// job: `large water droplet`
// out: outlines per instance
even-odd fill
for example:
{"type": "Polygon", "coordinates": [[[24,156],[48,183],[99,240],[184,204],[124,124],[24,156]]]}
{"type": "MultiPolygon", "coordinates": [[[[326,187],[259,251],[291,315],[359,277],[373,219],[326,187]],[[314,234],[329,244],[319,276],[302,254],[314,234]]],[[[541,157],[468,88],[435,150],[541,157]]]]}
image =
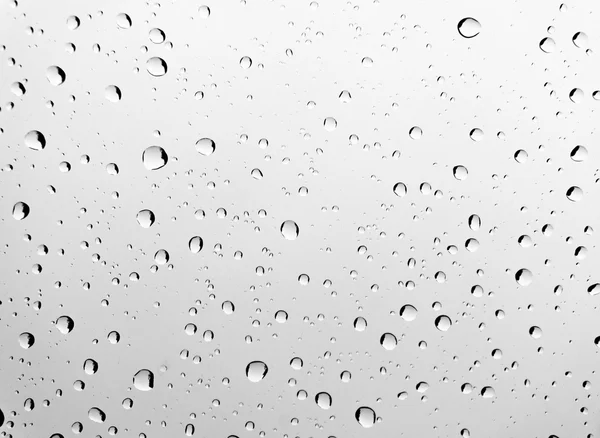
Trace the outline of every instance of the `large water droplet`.
{"type": "Polygon", "coordinates": [[[530,336],[534,339],[540,339],[543,333],[541,328],[537,326],[531,326],[529,330],[529,332],[530,336]]]}
{"type": "Polygon", "coordinates": [[[103,423],[106,419],[106,414],[100,409],[96,407],[92,407],[88,412],[88,416],[91,421],[98,423],[103,423]]]}
{"type": "Polygon", "coordinates": [[[111,102],[115,103],[120,101],[122,96],[122,94],[120,88],[114,85],[110,85],[106,87],[104,92],[105,98],[111,102]]]}
{"type": "Polygon", "coordinates": [[[24,138],[24,142],[27,147],[33,150],[39,151],[44,149],[46,144],[46,140],[43,134],[36,130],[32,130],[27,133],[24,138]]]}
{"type": "Polygon", "coordinates": [[[166,38],[164,31],[158,28],[154,28],[149,31],[149,32],[148,36],[151,42],[155,44],[160,44],[164,42],[166,38]]]}
{"type": "Polygon", "coordinates": [[[252,60],[250,57],[246,56],[245,56],[240,59],[239,63],[242,69],[249,69],[252,65],[252,60]]]}
{"type": "Polygon", "coordinates": [[[197,141],[195,145],[196,151],[205,156],[209,156],[215,152],[216,146],[215,142],[212,139],[208,138],[201,138],[201,139],[197,141]]]}
{"type": "Polygon", "coordinates": [[[555,40],[549,37],[545,37],[540,41],[539,46],[542,51],[546,53],[550,53],[554,52],[556,48],[556,45],[555,40]]]}
{"type": "Polygon", "coordinates": [[[337,127],[337,121],[335,118],[331,117],[328,117],[324,119],[323,125],[325,129],[326,130],[330,132],[335,130],[337,127]]]}
{"type": "Polygon", "coordinates": [[[364,406],[357,409],[355,413],[355,418],[360,425],[365,428],[370,428],[374,426],[376,421],[376,415],[374,410],[369,407],[364,406]]]}
{"type": "Polygon", "coordinates": [[[142,162],[146,169],[151,170],[157,170],[163,167],[167,164],[168,160],[168,156],[166,152],[162,147],[158,146],[151,146],[146,148],[142,154],[142,162]]]}
{"type": "Polygon", "coordinates": [[[268,367],[264,362],[260,361],[253,361],[248,364],[246,368],[246,376],[250,381],[255,383],[259,382],[264,379],[268,372],[268,367]]]}
{"type": "Polygon", "coordinates": [[[400,182],[397,182],[393,187],[393,191],[396,196],[401,197],[405,196],[407,193],[407,187],[404,183],[400,182]]]}
{"type": "Polygon", "coordinates": [[[46,72],[46,76],[51,85],[56,86],[60,86],[65,82],[66,78],[66,73],[58,66],[54,65],[47,68],[46,72]]]}
{"type": "Polygon", "coordinates": [[[133,383],[135,388],[141,391],[151,391],[154,387],[154,374],[147,369],[140,369],[133,377],[133,383]]]}
{"type": "Polygon", "coordinates": [[[150,210],[146,209],[143,209],[138,212],[136,216],[137,221],[140,226],[144,228],[149,228],[153,225],[155,221],[155,217],[154,213],[150,210]]]}
{"type": "Polygon", "coordinates": [[[18,220],[22,220],[26,218],[29,214],[30,213],[30,209],[28,205],[24,202],[18,202],[14,204],[12,211],[12,215],[14,219],[18,220]]]}
{"type": "Polygon", "coordinates": [[[203,246],[203,239],[199,236],[194,236],[189,240],[188,245],[189,248],[191,252],[195,254],[200,252],[202,250],[203,246]]]}
{"type": "Polygon", "coordinates": [[[28,349],[35,344],[35,340],[34,336],[30,333],[28,332],[24,332],[19,335],[19,336],[18,340],[21,347],[25,349],[28,349]]]}
{"type": "Polygon", "coordinates": [[[280,227],[280,231],[283,237],[287,240],[295,240],[299,235],[299,228],[295,221],[287,220],[282,223],[280,227]]]}
{"type": "Polygon", "coordinates": [[[162,58],[158,57],[153,57],[148,59],[146,63],[146,68],[149,74],[155,77],[160,77],[166,74],[168,69],[167,64],[162,58]]]}
{"type": "Polygon", "coordinates": [[[125,13],[119,13],[116,17],[116,22],[118,27],[122,29],[127,29],[131,27],[132,23],[132,21],[129,15],[125,13]]]}
{"type": "Polygon", "coordinates": [[[570,157],[573,161],[578,162],[582,162],[586,160],[588,156],[588,151],[586,147],[579,145],[572,149],[570,153],[570,157]]]}
{"type": "Polygon", "coordinates": [[[576,202],[580,201],[583,197],[583,190],[577,186],[573,186],[568,189],[566,193],[566,197],[572,202],[576,202]]]}
{"type": "Polygon", "coordinates": [[[532,273],[529,269],[523,268],[517,271],[515,275],[515,279],[518,284],[525,287],[530,285],[531,284],[533,280],[533,275],[532,273]]]}
{"type": "Polygon", "coordinates": [[[445,332],[449,330],[452,325],[452,321],[451,320],[448,316],[444,315],[439,315],[435,320],[435,326],[438,330],[443,331],[445,332]]]}
{"type": "Polygon", "coordinates": [[[316,394],[315,399],[316,404],[322,409],[326,410],[330,408],[332,405],[332,398],[330,394],[326,392],[320,392],[316,394]]]}
{"type": "Polygon", "coordinates": [[[466,17],[459,21],[457,27],[459,33],[462,37],[467,38],[472,38],[476,36],[480,33],[481,29],[481,24],[475,19],[470,17],[466,17]]]}
{"type": "Polygon", "coordinates": [[[468,175],[468,171],[467,168],[461,165],[460,165],[453,167],[453,175],[457,180],[461,180],[461,181],[466,179],[468,175]]]}
{"type": "Polygon", "coordinates": [[[391,333],[384,333],[380,338],[380,343],[384,349],[390,351],[396,348],[397,344],[397,340],[396,336],[391,333]]]}
{"type": "Polygon", "coordinates": [[[413,306],[409,304],[402,306],[399,312],[400,317],[401,317],[406,321],[410,322],[416,319],[418,313],[417,309],[413,306]]]}
{"type": "Polygon", "coordinates": [[[58,330],[63,334],[67,334],[71,332],[73,330],[74,326],[74,322],[72,318],[68,316],[65,315],[60,317],[56,320],[56,324],[55,324],[58,330]]]}

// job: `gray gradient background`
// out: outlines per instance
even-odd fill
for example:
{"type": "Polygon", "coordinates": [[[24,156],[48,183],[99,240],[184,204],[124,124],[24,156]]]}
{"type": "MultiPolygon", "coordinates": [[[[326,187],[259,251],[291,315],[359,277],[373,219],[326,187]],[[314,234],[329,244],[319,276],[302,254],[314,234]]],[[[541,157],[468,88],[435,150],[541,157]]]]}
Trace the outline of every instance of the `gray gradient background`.
{"type": "Polygon", "coordinates": [[[107,2],[3,0],[0,6],[0,166],[0,409],[6,418],[1,432],[16,437],[72,436],[71,424],[83,423],[82,437],[107,436],[112,425],[122,437],[179,437],[191,423],[198,437],[460,437],[464,428],[473,437],[585,437],[600,434],[598,398],[598,297],[587,293],[588,286],[599,281],[597,235],[584,227],[599,230],[598,147],[599,102],[591,94],[600,88],[599,35],[600,4],[591,0],[566,3],[539,0],[511,2],[445,1],[211,1],[209,18],[202,18],[198,2],[107,2]],[[156,172],[145,169],[141,153],[152,144],[165,148],[170,162],[156,172]],[[144,367],[155,373],[154,390],[142,393],[133,387],[133,375],[144,367]],[[457,22],[470,15],[482,24],[480,35],[467,40],[457,33],[457,22]],[[254,384],[244,376],[247,363],[262,359],[270,369],[264,380],[254,384]],[[366,430],[353,417],[360,405],[374,408],[380,421],[366,430]],[[146,60],[159,55],[168,63],[168,74],[156,78],[146,72],[146,60]],[[26,148],[23,136],[35,128],[46,136],[44,151],[26,148]],[[45,77],[48,66],[59,65],[68,75],[63,85],[53,87],[45,77]],[[288,218],[299,224],[298,239],[285,241],[278,228],[288,218]],[[218,145],[211,156],[199,155],[193,144],[206,136],[218,145]],[[146,207],[157,215],[150,229],[139,227],[135,214],[146,207]],[[13,204],[22,201],[30,205],[30,216],[19,222],[12,217],[13,204]],[[538,47],[551,25],[557,50],[546,54],[538,47]],[[63,314],[75,321],[73,332],[63,335],[53,324],[63,314]],[[397,348],[387,352],[378,341],[385,331],[398,337],[397,348]],[[418,308],[417,319],[408,323],[397,314],[405,303],[418,308]],[[322,390],[332,395],[333,407],[323,411],[313,399],[322,390]],[[533,282],[524,288],[514,280],[520,268],[532,270],[533,282]],[[575,163],[568,154],[578,144],[589,149],[587,160],[575,163]],[[166,249],[171,259],[153,274],[154,253],[166,249]],[[166,33],[166,43],[152,44],[147,33],[156,26],[166,33]],[[188,251],[189,238],[201,235],[205,246],[198,255],[188,251]],[[444,313],[454,322],[447,332],[437,330],[433,321],[444,313]],[[104,96],[107,85],[119,86],[123,99],[113,103],[104,96]],[[105,423],[91,422],[87,412],[95,406],[107,413],[105,423]],[[582,187],[583,199],[573,203],[564,195],[571,185],[582,187]],[[36,340],[30,349],[19,347],[21,332],[32,332],[36,340]],[[589,35],[587,50],[571,43],[576,31],[589,35]],[[98,373],[87,376],[82,365],[90,357],[99,363],[98,373]],[[127,30],[117,27],[118,13],[128,13],[133,23],[127,30]],[[463,164],[470,172],[465,180],[454,179],[452,168],[463,164]],[[358,315],[368,320],[367,330],[358,333],[352,325],[358,315]],[[408,195],[397,198],[392,189],[396,182],[407,184],[408,195]],[[75,14],[82,21],[78,29],[69,30],[66,19],[75,14]],[[585,93],[580,104],[568,99],[575,86],[585,93]],[[481,128],[485,137],[476,143],[468,136],[472,128],[481,128]],[[480,230],[469,229],[469,215],[481,216],[480,230]],[[525,249],[517,243],[520,235],[530,235],[533,245],[525,249]],[[326,116],[338,120],[334,132],[323,129],[326,116]],[[476,253],[465,250],[468,237],[481,243],[476,253]],[[303,358],[304,368],[295,371],[289,364],[294,356],[303,358]],[[226,299],[236,304],[232,316],[220,310],[226,299]],[[519,148],[529,153],[525,164],[512,158],[519,148]],[[22,97],[10,91],[17,80],[27,89],[22,97]],[[424,132],[418,141],[407,134],[414,125],[424,132]],[[115,346],[106,337],[114,329],[122,336],[115,346]],[[493,399],[479,395],[486,385],[496,390],[493,399]],[[282,325],[273,316],[282,309],[290,316],[282,325]],[[544,334],[536,340],[527,333],[536,324],[544,334]],[[188,322],[199,327],[194,337],[184,333],[188,322]],[[469,291],[479,283],[485,296],[475,298],[469,291]],[[243,55],[253,58],[249,70],[239,66],[243,55]],[[574,256],[579,245],[588,248],[585,260],[574,256]],[[344,104],[337,96],[347,89],[353,98],[344,104]],[[105,171],[108,163],[118,164],[118,176],[105,171]],[[120,403],[129,396],[135,403],[128,411],[120,403]],[[302,273],[311,276],[308,286],[297,283],[302,273]],[[27,397],[36,402],[33,411],[23,409],[27,397]],[[353,375],[347,384],[339,379],[344,369],[353,375]],[[71,163],[70,173],[59,171],[62,160],[71,163]],[[85,381],[85,391],[74,391],[74,381],[85,381]],[[206,329],[215,332],[211,343],[202,338],[206,329]],[[254,167],[263,172],[261,181],[250,176],[254,167]],[[460,391],[466,382],[475,387],[469,395],[460,391]],[[545,223],[554,227],[551,236],[541,233],[545,223]],[[419,381],[430,384],[425,393],[416,390],[419,381]],[[418,189],[424,181],[432,186],[431,194],[418,189]],[[434,279],[440,270],[447,276],[443,284],[434,279]],[[295,395],[301,388],[309,393],[305,401],[295,395]],[[360,63],[363,57],[373,58],[371,68],[360,63]],[[38,254],[38,245],[48,246],[48,255],[38,254]],[[40,274],[31,273],[34,263],[43,266],[40,274]],[[268,148],[259,148],[259,139],[268,138],[268,148]]]}

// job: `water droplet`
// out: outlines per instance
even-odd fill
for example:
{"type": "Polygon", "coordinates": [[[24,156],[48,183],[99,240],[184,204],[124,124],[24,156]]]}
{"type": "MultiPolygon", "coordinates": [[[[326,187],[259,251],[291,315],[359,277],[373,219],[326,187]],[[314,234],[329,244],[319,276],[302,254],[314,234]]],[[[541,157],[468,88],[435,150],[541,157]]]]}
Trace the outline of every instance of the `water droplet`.
{"type": "Polygon", "coordinates": [[[162,58],[158,57],[153,57],[148,59],[146,63],[146,68],[149,74],[155,77],[160,77],[166,74],[168,69],[167,64],[162,58]]]}
{"type": "Polygon", "coordinates": [[[397,340],[396,336],[391,333],[385,333],[381,336],[380,341],[380,343],[384,349],[390,351],[396,348],[397,344],[397,340]]]}
{"type": "Polygon", "coordinates": [[[581,48],[587,48],[588,44],[588,35],[583,32],[578,32],[573,35],[572,40],[573,43],[576,47],[581,48]]]}
{"type": "Polygon", "coordinates": [[[203,239],[199,236],[194,236],[189,240],[188,245],[190,251],[195,254],[199,253],[202,250],[203,246],[203,239]]]}
{"type": "Polygon", "coordinates": [[[208,138],[201,138],[201,139],[197,141],[195,145],[196,151],[205,156],[209,156],[214,153],[216,149],[216,145],[214,141],[212,139],[208,138]]]}
{"type": "Polygon", "coordinates": [[[475,128],[470,131],[470,137],[473,141],[478,142],[484,139],[484,134],[482,130],[478,128],[475,128]]]}
{"type": "Polygon", "coordinates": [[[540,339],[543,333],[540,327],[536,326],[532,326],[531,328],[530,326],[529,332],[530,336],[534,339],[540,339]]]}
{"type": "Polygon", "coordinates": [[[316,394],[315,399],[316,404],[322,409],[326,410],[332,407],[332,398],[330,394],[326,392],[320,392],[316,394]]]}
{"type": "Polygon", "coordinates": [[[473,238],[469,238],[465,243],[465,248],[470,252],[476,252],[480,245],[478,240],[473,238]]]}
{"type": "Polygon", "coordinates": [[[168,156],[166,152],[162,147],[158,146],[151,146],[146,148],[142,154],[142,162],[146,169],[151,170],[157,170],[163,167],[167,164],[168,160],[168,156]]]}
{"type": "Polygon", "coordinates": [[[280,231],[283,237],[287,240],[296,240],[299,235],[299,228],[295,221],[287,220],[282,223],[280,227],[280,231]]]}
{"type": "Polygon", "coordinates": [[[121,91],[118,86],[112,85],[110,85],[105,88],[104,94],[106,99],[111,102],[115,103],[120,101],[122,96],[121,91]]]}
{"type": "Polygon", "coordinates": [[[357,409],[355,413],[355,418],[360,425],[365,428],[370,428],[374,426],[376,421],[376,415],[374,410],[369,407],[364,406],[357,409]]]}
{"type": "Polygon", "coordinates": [[[335,118],[331,117],[326,117],[328,118],[325,118],[323,123],[325,130],[329,131],[330,132],[335,130],[337,126],[337,122],[335,118]]]}
{"type": "Polygon", "coordinates": [[[31,333],[27,332],[22,332],[19,336],[18,340],[20,345],[23,349],[28,349],[33,346],[35,342],[35,338],[34,337],[31,333]]]}
{"type": "Polygon", "coordinates": [[[586,147],[579,145],[572,149],[570,153],[570,155],[571,159],[576,162],[582,162],[586,160],[588,155],[588,151],[586,147]]]}
{"type": "Polygon", "coordinates": [[[570,201],[575,202],[581,201],[583,197],[583,190],[580,188],[576,186],[572,186],[568,190],[567,189],[566,196],[570,201]]]}
{"type": "Polygon", "coordinates": [[[373,63],[373,60],[369,57],[364,57],[361,62],[361,64],[365,67],[369,68],[372,67],[373,63]]]}
{"type": "Polygon", "coordinates": [[[452,325],[451,319],[448,316],[444,315],[439,315],[435,320],[435,325],[438,330],[443,331],[445,332],[449,330],[452,325]]]}
{"type": "Polygon", "coordinates": [[[417,126],[413,126],[415,127],[410,128],[409,133],[409,137],[414,140],[419,140],[422,136],[423,133],[421,128],[417,126]]]}
{"type": "Polygon", "coordinates": [[[466,17],[459,21],[457,27],[459,33],[462,37],[467,38],[472,38],[476,36],[480,33],[481,29],[481,24],[475,19],[470,17],[466,17]]]}
{"type": "Polygon", "coordinates": [[[413,306],[409,304],[402,306],[399,312],[399,316],[403,318],[404,320],[408,322],[413,321],[416,319],[418,313],[417,309],[413,306]]]}
{"type": "Polygon", "coordinates": [[[146,209],[143,209],[138,212],[136,216],[137,221],[140,226],[144,228],[149,228],[153,225],[155,221],[155,217],[154,213],[150,210],[146,209]]]}
{"type": "Polygon", "coordinates": [[[58,330],[63,334],[67,334],[71,332],[73,330],[74,326],[74,322],[72,318],[68,316],[62,316],[57,319],[55,324],[58,330]]]}
{"type": "Polygon", "coordinates": [[[124,13],[119,13],[116,17],[116,22],[118,27],[123,29],[127,29],[131,27],[132,23],[132,21],[128,14],[124,13]]]}
{"type": "Polygon", "coordinates": [[[577,88],[573,88],[570,92],[569,95],[569,99],[574,103],[580,103],[582,102],[584,97],[584,93],[581,89],[577,88]]]}
{"type": "Polygon", "coordinates": [[[66,78],[66,73],[58,66],[55,65],[48,67],[46,71],[46,75],[47,79],[51,85],[56,86],[60,86],[65,82],[66,78]]]}
{"type": "Polygon", "coordinates": [[[515,275],[515,279],[518,284],[525,287],[530,285],[532,283],[533,279],[533,275],[531,271],[527,269],[523,268],[518,270],[515,275]]]}
{"type": "Polygon", "coordinates": [[[155,253],[154,258],[155,262],[160,265],[162,265],[166,264],[169,260],[169,254],[166,250],[162,249],[160,249],[155,253]]]}
{"type": "Polygon", "coordinates": [[[264,362],[260,361],[253,361],[248,364],[246,368],[246,376],[250,381],[255,383],[259,382],[264,379],[268,372],[268,367],[264,362]]]}
{"type": "Polygon", "coordinates": [[[70,30],[76,30],[80,25],[80,20],[77,16],[71,15],[73,16],[69,16],[66,21],[67,27],[70,30]]]}
{"type": "Polygon", "coordinates": [[[483,398],[491,398],[495,397],[495,389],[490,386],[486,386],[482,388],[480,393],[483,398]]]}
{"type": "Polygon", "coordinates": [[[549,37],[545,37],[540,41],[539,46],[542,51],[546,53],[550,53],[554,52],[556,48],[556,45],[555,40],[549,37]]]}
{"type": "Polygon", "coordinates": [[[103,423],[106,419],[106,414],[100,409],[96,407],[92,407],[88,412],[88,416],[91,421],[98,423],[103,423]]]}
{"type": "Polygon", "coordinates": [[[367,328],[367,321],[362,317],[358,317],[356,318],[355,319],[353,325],[356,331],[362,332],[363,331],[367,328]]]}
{"type": "Polygon", "coordinates": [[[397,182],[393,187],[393,191],[396,196],[401,197],[405,196],[407,193],[407,187],[404,183],[400,182],[397,182]]]}
{"type": "Polygon", "coordinates": [[[12,214],[13,218],[17,220],[21,220],[25,219],[29,215],[30,211],[29,205],[23,202],[18,202],[16,203],[15,203],[12,210],[12,214]]]}
{"type": "Polygon", "coordinates": [[[252,65],[252,60],[250,57],[246,56],[245,56],[241,58],[239,62],[241,68],[244,69],[249,69],[252,65]]]}
{"type": "Polygon", "coordinates": [[[150,371],[146,369],[140,369],[133,377],[133,383],[135,388],[141,391],[151,391],[154,387],[154,374],[150,371]]]}
{"type": "Polygon", "coordinates": [[[528,159],[528,153],[524,150],[520,149],[515,152],[514,157],[515,161],[521,164],[525,163],[528,159]]]}
{"type": "Polygon", "coordinates": [[[587,290],[590,295],[593,296],[600,294],[600,283],[596,283],[589,286],[587,290]]]}
{"type": "Polygon", "coordinates": [[[27,147],[33,150],[39,151],[44,149],[46,145],[46,140],[43,134],[36,130],[32,130],[27,133],[24,138],[24,142],[27,147]]]}
{"type": "Polygon", "coordinates": [[[467,168],[461,165],[460,165],[453,167],[453,175],[457,180],[461,180],[461,181],[466,179],[468,175],[468,171],[467,168]]]}
{"type": "Polygon", "coordinates": [[[204,19],[209,18],[211,12],[210,8],[206,5],[203,5],[198,8],[199,16],[204,19]]]}
{"type": "Polygon", "coordinates": [[[160,44],[164,42],[166,38],[164,31],[158,28],[154,28],[149,31],[149,32],[148,36],[151,42],[155,44],[160,44]]]}
{"type": "Polygon", "coordinates": [[[97,372],[99,367],[97,361],[89,358],[84,361],[83,369],[84,371],[87,375],[93,375],[97,372]]]}
{"type": "Polygon", "coordinates": [[[343,90],[339,95],[339,100],[343,103],[348,103],[351,101],[352,97],[349,91],[347,90],[343,90]]]}
{"type": "Polygon", "coordinates": [[[471,230],[473,231],[477,231],[479,230],[481,225],[481,221],[480,217],[476,214],[474,214],[468,217],[468,224],[471,230]]]}

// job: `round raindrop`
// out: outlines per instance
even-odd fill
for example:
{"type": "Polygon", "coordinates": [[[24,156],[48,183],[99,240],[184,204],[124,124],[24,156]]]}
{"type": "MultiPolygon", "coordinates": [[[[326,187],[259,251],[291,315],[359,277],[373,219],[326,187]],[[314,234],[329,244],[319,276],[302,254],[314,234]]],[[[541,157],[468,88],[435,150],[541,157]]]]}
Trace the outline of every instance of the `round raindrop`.
{"type": "Polygon", "coordinates": [[[93,359],[89,358],[84,361],[83,369],[84,371],[87,375],[93,375],[97,372],[99,367],[97,362],[93,359]]]}
{"type": "Polygon", "coordinates": [[[477,231],[480,229],[481,225],[481,221],[480,217],[476,214],[474,214],[469,217],[468,222],[469,228],[473,231],[477,231]]]}
{"type": "Polygon", "coordinates": [[[246,375],[249,380],[254,383],[259,382],[264,379],[268,372],[268,367],[264,362],[260,361],[253,361],[248,364],[246,368],[246,375]]]}
{"type": "Polygon", "coordinates": [[[189,240],[188,245],[190,251],[195,254],[199,253],[202,250],[203,246],[203,239],[199,236],[194,236],[189,240]]]}
{"type": "Polygon", "coordinates": [[[160,44],[164,42],[166,38],[164,31],[158,28],[154,28],[149,31],[149,32],[148,36],[151,42],[155,44],[160,44]]]}
{"type": "Polygon", "coordinates": [[[209,156],[215,152],[216,146],[215,142],[212,139],[208,138],[201,138],[201,139],[197,141],[195,145],[196,151],[205,156],[209,156]]]}
{"type": "Polygon", "coordinates": [[[588,44],[588,35],[583,32],[578,32],[573,35],[572,40],[573,43],[576,47],[581,48],[586,48],[588,44]]]}
{"type": "Polygon", "coordinates": [[[530,285],[531,284],[533,280],[533,276],[532,272],[528,269],[523,268],[518,270],[515,275],[515,279],[518,284],[525,287],[530,285]]]}
{"type": "Polygon", "coordinates": [[[27,147],[33,150],[39,151],[44,149],[46,145],[46,140],[43,134],[36,130],[32,130],[27,133],[24,138],[24,142],[27,147]]]}
{"type": "Polygon", "coordinates": [[[376,421],[376,415],[374,410],[369,407],[364,407],[364,406],[357,409],[355,413],[355,418],[360,425],[364,428],[370,428],[374,426],[376,421]]]}
{"type": "Polygon", "coordinates": [[[280,227],[280,231],[283,237],[287,240],[296,240],[299,235],[299,228],[295,221],[287,220],[282,223],[280,227]]]}
{"type": "Polygon", "coordinates": [[[12,211],[12,215],[15,220],[22,220],[28,217],[30,210],[29,205],[24,202],[18,202],[14,204],[12,211]]]}
{"type": "Polygon", "coordinates": [[[365,318],[361,317],[356,317],[353,323],[353,325],[356,331],[362,332],[363,331],[367,328],[367,322],[365,318]]]}
{"type": "Polygon", "coordinates": [[[115,103],[120,101],[122,96],[121,91],[118,86],[112,85],[110,85],[105,88],[104,94],[106,99],[111,102],[115,103]]]}
{"type": "Polygon", "coordinates": [[[119,13],[116,17],[116,22],[118,27],[122,29],[127,29],[131,27],[132,25],[132,21],[129,15],[125,13],[119,13]]]}
{"type": "Polygon", "coordinates": [[[483,140],[484,136],[484,134],[482,130],[478,128],[475,128],[470,131],[469,135],[471,139],[472,140],[476,142],[483,140]]]}
{"type": "Polygon", "coordinates": [[[495,397],[495,390],[490,386],[486,386],[482,388],[480,393],[483,398],[491,398],[495,397]]]}
{"type": "Polygon", "coordinates": [[[423,133],[421,128],[417,126],[413,126],[415,127],[410,128],[409,133],[409,137],[414,140],[419,140],[422,136],[423,133]]]}
{"type": "Polygon", "coordinates": [[[59,331],[63,334],[67,334],[71,332],[73,330],[74,326],[74,322],[72,318],[68,316],[60,316],[56,321],[55,325],[59,331]]]}
{"type": "Polygon", "coordinates": [[[163,167],[167,164],[168,160],[168,156],[166,152],[162,147],[158,146],[151,146],[146,148],[142,154],[142,162],[146,169],[151,170],[157,170],[163,167]]]}
{"type": "Polygon", "coordinates": [[[514,157],[515,161],[521,164],[527,162],[528,158],[528,154],[525,150],[519,149],[514,153],[514,157]]]}
{"type": "Polygon", "coordinates": [[[393,191],[396,196],[401,197],[405,196],[407,193],[407,187],[404,183],[400,182],[397,182],[393,187],[393,191]]]}
{"type": "Polygon", "coordinates": [[[397,340],[396,336],[391,333],[384,333],[380,338],[380,343],[382,347],[386,350],[390,351],[395,349],[397,345],[397,340]]]}
{"type": "Polygon", "coordinates": [[[481,28],[481,24],[475,19],[470,17],[466,17],[458,22],[457,29],[460,35],[465,38],[472,38],[480,34],[481,28]]]}
{"type": "Polygon", "coordinates": [[[35,338],[34,337],[31,333],[27,332],[24,332],[20,334],[18,338],[19,344],[23,349],[28,349],[33,346],[35,342],[35,338]]]}
{"type": "Polygon", "coordinates": [[[159,77],[164,76],[167,72],[168,67],[166,62],[162,58],[158,57],[153,57],[148,59],[146,63],[146,68],[149,74],[155,77],[159,77]]]}
{"type": "Polygon", "coordinates": [[[569,93],[569,99],[574,103],[580,103],[583,101],[584,95],[584,91],[579,88],[573,88],[569,93]]]}
{"type": "Polygon", "coordinates": [[[326,410],[332,407],[332,398],[330,394],[326,392],[320,392],[316,394],[315,399],[316,404],[322,409],[326,410]]]}
{"type": "Polygon", "coordinates": [[[540,327],[536,326],[532,326],[531,328],[530,326],[529,332],[530,336],[534,339],[538,339],[541,338],[542,334],[542,330],[540,327]]]}
{"type": "Polygon", "coordinates": [[[149,228],[153,225],[155,221],[155,217],[154,213],[150,210],[146,209],[143,209],[138,212],[136,216],[137,221],[139,225],[143,228],[149,228]]]}
{"type": "Polygon", "coordinates": [[[150,371],[146,369],[140,369],[133,377],[133,384],[135,388],[141,391],[151,391],[154,387],[154,374],[150,371]]]}
{"type": "Polygon", "coordinates": [[[326,130],[330,132],[335,130],[337,127],[337,121],[335,118],[331,117],[328,117],[324,119],[323,125],[325,129],[326,130]]]}
{"type": "Polygon", "coordinates": [[[51,85],[56,86],[60,86],[65,82],[66,78],[66,74],[63,69],[58,66],[54,65],[47,68],[46,71],[46,75],[47,79],[51,85]]]}
{"type": "Polygon", "coordinates": [[[413,321],[416,319],[418,313],[417,309],[413,306],[409,304],[402,306],[399,312],[399,316],[403,318],[404,320],[408,322],[413,321]]]}
{"type": "Polygon", "coordinates": [[[588,156],[588,151],[586,147],[579,145],[572,149],[570,153],[570,157],[573,161],[578,162],[582,162],[586,160],[588,156]]]}
{"type": "Polygon", "coordinates": [[[250,57],[246,56],[245,56],[240,59],[239,64],[242,69],[249,69],[252,65],[252,60],[250,57]]]}
{"type": "Polygon", "coordinates": [[[549,37],[545,37],[540,41],[539,46],[541,50],[545,53],[550,53],[554,52],[556,48],[556,45],[555,40],[549,37]]]}
{"type": "Polygon", "coordinates": [[[211,13],[211,12],[210,8],[206,5],[203,5],[198,8],[198,10],[199,16],[204,19],[208,19],[211,13]]]}
{"type": "Polygon", "coordinates": [[[460,165],[453,167],[453,175],[456,179],[461,181],[466,179],[468,175],[468,171],[467,168],[461,165],[460,165]]]}
{"type": "Polygon", "coordinates": [[[583,190],[577,186],[572,186],[567,190],[566,195],[567,199],[573,202],[578,202],[579,200],[580,202],[583,197],[583,190]]]}
{"type": "Polygon", "coordinates": [[[92,407],[88,412],[88,418],[92,421],[98,423],[103,423],[106,419],[106,414],[100,409],[96,407],[92,407]]]}
{"type": "Polygon", "coordinates": [[[445,332],[449,330],[452,325],[452,321],[451,320],[448,316],[444,315],[439,315],[435,320],[435,327],[439,330],[445,332]]]}

